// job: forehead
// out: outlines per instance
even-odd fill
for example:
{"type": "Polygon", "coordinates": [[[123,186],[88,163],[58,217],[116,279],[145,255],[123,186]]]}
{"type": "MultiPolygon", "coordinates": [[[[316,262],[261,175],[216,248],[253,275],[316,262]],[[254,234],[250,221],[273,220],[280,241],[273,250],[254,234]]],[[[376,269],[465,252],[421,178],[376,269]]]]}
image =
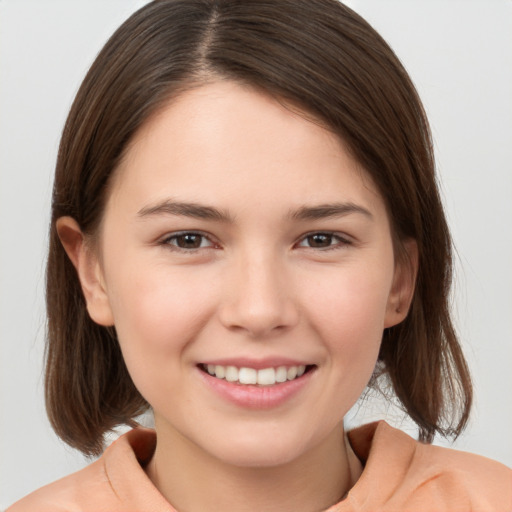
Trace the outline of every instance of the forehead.
{"type": "Polygon", "coordinates": [[[340,138],[296,109],[284,104],[274,97],[246,86],[227,81],[220,81],[189,90],[171,101],[146,122],[135,136],[115,174],[112,196],[130,195],[135,199],[156,200],[181,194],[196,201],[222,202],[229,206],[247,204],[248,199],[265,203],[299,206],[305,202],[333,202],[345,199],[364,201],[381,201],[371,179],[351,155],[340,138]]]}

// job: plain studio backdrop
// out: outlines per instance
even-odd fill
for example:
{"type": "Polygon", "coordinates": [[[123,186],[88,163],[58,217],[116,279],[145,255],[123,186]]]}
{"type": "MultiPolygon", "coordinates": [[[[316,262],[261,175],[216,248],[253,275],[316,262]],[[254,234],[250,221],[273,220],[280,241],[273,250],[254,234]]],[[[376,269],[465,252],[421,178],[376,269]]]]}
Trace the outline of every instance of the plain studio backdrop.
{"type": "MultiPolygon", "coordinates": [[[[456,323],[473,372],[477,398],[469,428],[453,446],[491,457],[512,466],[512,401],[512,168],[512,0],[353,0],[347,3],[373,24],[398,54],[419,90],[431,122],[443,196],[457,251],[456,283],[453,300],[456,323]]],[[[0,416],[0,510],[35,488],[83,467],[88,461],[55,437],[45,416],[42,386],[45,321],[44,300],[44,273],[52,180],[60,134],[68,111],[83,76],[106,39],[130,13],[146,2],[139,0],[0,0],[0,416]]],[[[350,414],[351,425],[386,414],[391,423],[410,431],[412,426],[394,409],[373,399],[367,403],[371,413],[350,414]]]]}

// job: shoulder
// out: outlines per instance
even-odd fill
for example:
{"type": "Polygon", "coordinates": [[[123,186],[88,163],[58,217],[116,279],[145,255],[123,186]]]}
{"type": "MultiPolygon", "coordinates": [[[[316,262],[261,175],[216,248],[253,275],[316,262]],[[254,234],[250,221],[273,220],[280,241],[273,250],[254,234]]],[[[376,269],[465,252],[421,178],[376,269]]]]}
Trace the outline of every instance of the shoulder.
{"type": "Polygon", "coordinates": [[[407,510],[424,511],[436,510],[457,511],[512,511],[512,470],[502,464],[481,456],[452,449],[420,443],[401,431],[391,427],[384,422],[379,422],[374,424],[366,425],[349,433],[349,440],[356,454],[365,464],[363,475],[354,488],[357,497],[359,483],[363,494],[368,491],[372,494],[378,494],[376,487],[381,491],[377,499],[381,500],[379,506],[386,505],[383,510],[403,510],[405,505],[407,510]]]}
{"type": "Polygon", "coordinates": [[[111,445],[99,459],[83,469],[62,479],[41,488],[12,505],[6,512],[86,512],[91,511],[98,512],[107,511],[112,512],[121,511],[125,512],[146,509],[147,505],[153,511],[172,510],[147,477],[143,467],[152,456],[157,438],[153,431],[148,429],[134,429],[121,437],[111,445]]]}
{"type": "Polygon", "coordinates": [[[435,492],[460,505],[461,510],[496,511],[512,511],[512,470],[498,462],[482,456],[452,449],[418,443],[411,469],[416,480],[415,485],[420,484],[425,487],[425,495],[435,492]]]}
{"type": "Polygon", "coordinates": [[[62,511],[71,512],[82,510],[84,505],[89,501],[91,496],[98,496],[100,500],[105,498],[106,488],[108,485],[108,478],[104,470],[104,466],[100,458],[85,468],[37,490],[12,505],[6,512],[58,512],[62,511]]]}

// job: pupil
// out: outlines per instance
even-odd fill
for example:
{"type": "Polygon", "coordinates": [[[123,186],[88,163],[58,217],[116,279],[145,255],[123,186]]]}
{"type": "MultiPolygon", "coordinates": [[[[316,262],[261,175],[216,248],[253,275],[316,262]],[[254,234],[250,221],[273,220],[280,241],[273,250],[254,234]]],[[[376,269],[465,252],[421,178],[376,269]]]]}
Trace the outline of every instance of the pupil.
{"type": "Polygon", "coordinates": [[[309,237],[309,242],[311,247],[325,247],[330,245],[332,240],[332,236],[327,234],[316,234],[309,237]]]}
{"type": "Polygon", "coordinates": [[[199,235],[191,234],[186,234],[178,237],[177,242],[178,242],[178,246],[182,248],[199,248],[201,244],[201,238],[199,235]]]}

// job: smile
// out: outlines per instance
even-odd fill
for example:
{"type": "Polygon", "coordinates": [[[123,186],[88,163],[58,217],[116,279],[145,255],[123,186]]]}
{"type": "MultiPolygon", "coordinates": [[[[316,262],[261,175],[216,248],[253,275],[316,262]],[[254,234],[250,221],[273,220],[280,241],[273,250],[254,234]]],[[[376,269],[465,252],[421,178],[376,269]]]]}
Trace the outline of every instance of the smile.
{"type": "Polygon", "coordinates": [[[202,370],[214,377],[225,380],[228,382],[246,385],[272,386],[277,384],[295,380],[302,376],[309,369],[305,365],[270,367],[261,369],[257,369],[248,367],[241,367],[207,364],[209,365],[201,365],[202,370]]]}

